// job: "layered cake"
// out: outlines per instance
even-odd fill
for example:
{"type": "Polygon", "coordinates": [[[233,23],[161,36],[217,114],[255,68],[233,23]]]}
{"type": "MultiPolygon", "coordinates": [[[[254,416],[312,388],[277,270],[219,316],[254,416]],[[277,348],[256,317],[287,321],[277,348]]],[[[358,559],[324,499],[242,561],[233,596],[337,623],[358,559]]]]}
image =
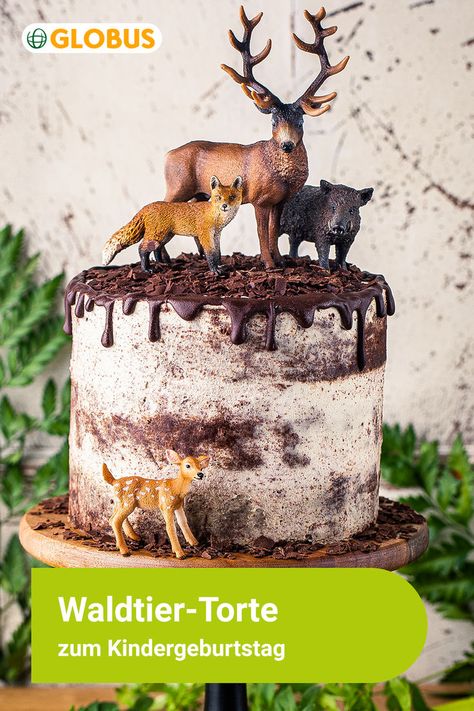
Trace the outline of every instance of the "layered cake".
{"type": "Polygon", "coordinates": [[[341,541],[373,525],[378,512],[384,368],[386,357],[386,316],[394,311],[393,298],[385,279],[347,264],[346,257],[360,226],[359,209],[372,198],[373,188],[359,190],[321,180],[319,187],[304,186],[308,176],[308,159],[303,140],[304,118],[324,115],[337,93],[318,94],[324,82],[345,69],[349,56],[332,65],[323,42],[338,28],[321,26],[326,10],[304,14],[315,38],[310,43],[292,35],[298,49],[317,57],[313,80],[301,96],[288,105],[255,77],[254,70],[270,53],[271,41],[257,54],[251,54],[251,37],[263,14],[250,18],[241,7],[242,39],[229,31],[230,42],[242,59],[242,73],[227,65],[221,65],[260,112],[271,116],[272,138],[249,145],[194,140],[169,152],[165,160],[166,199],[146,206],[108,239],[102,255],[107,266],[122,249],[139,243],[140,265],[87,269],[72,280],[66,292],[66,331],[74,336],[71,362],[72,408],[70,443],[70,520],[74,527],[108,535],[114,498],[113,530],[121,553],[129,552],[122,533],[132,540],[165,526],[176,556],[183,554],[175,534],[174,513],[188,543],[209,543],[222,549],[259,540],[318,544],[341,541]],[[221,259],[220,233],[245,202],[254,205],[260,256],[248,257],[238,254],[221,259]],[[165,247],[175,234],[194,237],[201,256],[185,255],[171,261],[165,247]],[[315,243],[319,262],[297,256],[302,240],[315,243]],[[174,474],[165,467],[165,458],[179,466],[183,484],[158,481],[174,474]],[[283,231],[289,235],[292,256],[282,260],[277,242],[283,231]],[[329,264],[329,252],[334,244],[336,261],[329,264]],[[185,467],[199,479],[191,484],[185,467]],[[197,471],[204,460],[207,472],[197,471]]]}
{"type": "MultiPolygon", "coordinates": [[[[373,524],[378,512],[384,371],[386,356],[386,316],[394,313],[393,297],[385,279],[352,266],[327,272],[308,258],[286,259],[283,267],[265,270],[259,259],[236,254],[222,259],[226,275],[217,277],[197,255],[183,255],[169,264],[156,264],[150,275],[138,266],[94,267],[73,278],[66,291],[66,329],[73,337],[71,364],[72,400],[70,447],[70,520],[75,528],[110,535],[111,491],[101,476],[104,462],[116,477],[137,476],[155,479],[174,475],[165,468],[164,451],[171,448],[183,456],[208,454],[211,458],[203,480],[194,482],[186,500],[186,514],[192,530],[200,542],[218,541],[219,545],[248,544],[262,535],[276,541],[334,542],[348,538],[373,524]]],[[[164,526],[160,512],[137,509],[129,516],[135,530],[144,537],[164,526]]]]}

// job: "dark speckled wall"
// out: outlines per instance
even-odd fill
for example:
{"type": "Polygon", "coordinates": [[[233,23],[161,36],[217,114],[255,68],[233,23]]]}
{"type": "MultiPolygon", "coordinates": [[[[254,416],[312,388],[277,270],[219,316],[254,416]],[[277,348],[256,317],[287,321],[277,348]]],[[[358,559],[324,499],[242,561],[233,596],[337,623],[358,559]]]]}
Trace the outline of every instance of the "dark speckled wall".
{"type": "MultiPolygon", "coordinates": [[[[397,296],[398,314],[390,323],[386,403],[387,420],[414,421],[419,430],[447,441],[459,428],[473,445],[473,297],[472,274],[474,211],[472,154],[474,65],[474,5],[471,0],[370,0],[350,2],[328,0],[327,11],[340,30],[327,43],[333,63],[348,52],[352,59],[344,72],[327,83],[339,93],[331,113],[305,121],[312,182],[324,178],[360,187],[375,186],[374,200],[364,209],[362,229],[352,252],[352,259],[365,268],[385,273],[397,296]]],[[[162,157],[167,149],[197,137],[249,142],[269,135],[269,119],[258,112],[218,66],[222,61],[238,66],[225,34],[228,27],[238,28],[238,2],[227,0],[136,1],[40,0],[26,2],[0,1],[1,25],[0,58],[0,132],[2,167],[0,174],[0,218],[26,227],[31,249],[42,249],[44,271],[50,273],[64,267],[69,275],[98,260],[103,240],[145,203],[163,197],[162,157]],[[36,21],[83,21],[99,19],[106,21],[144,20],[158,23],[165,37],[161,49],[153,55],[31,55],[20,46],[23,26],[36,21]]],[[[311,33],[303,16],[306,0],[253,0],[245,5],[250,14],[262,8],[266,14],[256,34],[256,49],[271,35],[275,44],[269,59],[255,71],[283,99],[295,98],[310,82],[315,70],[315,58],[297,51],[290,40],[290,28],[309,40],[311,33]]],[[[223,250],[257,251],[252,210],[245,207],[224,235],[223,250]]],[[[175,240],[174,252],[186,245],[186,240],[175,240]]],[[[135,259],[133,248],[124,258],[135,259]]]]}

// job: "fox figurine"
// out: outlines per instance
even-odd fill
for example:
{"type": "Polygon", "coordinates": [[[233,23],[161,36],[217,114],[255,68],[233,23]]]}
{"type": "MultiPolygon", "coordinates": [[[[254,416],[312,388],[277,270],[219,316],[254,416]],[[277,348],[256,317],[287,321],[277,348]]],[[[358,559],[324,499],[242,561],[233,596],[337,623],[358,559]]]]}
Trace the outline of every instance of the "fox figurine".
{"type": "Polygon", "coordinates": [[[151,272],[150,255],[153,251],[156,262],[165,261],[167,256],[165,246],[175,235],[192,236],[207,260],[210,270],[218,274],[221,273],[220,235],[224,227],[228,225],[235,216],[242,202],[243,192],[243,179],[238,175],[230,186],[222,185],[217,177],[213,176],[210,181],[211,192],[209,201],[187,202],[182,203],[154,202],[142,208],[129,223],[112,235],[106,243],[103,250],[103,264],[108,265],[118,253],[127,247],[140,241],[139,252],[142,269],[147,272],[151,272]]]}

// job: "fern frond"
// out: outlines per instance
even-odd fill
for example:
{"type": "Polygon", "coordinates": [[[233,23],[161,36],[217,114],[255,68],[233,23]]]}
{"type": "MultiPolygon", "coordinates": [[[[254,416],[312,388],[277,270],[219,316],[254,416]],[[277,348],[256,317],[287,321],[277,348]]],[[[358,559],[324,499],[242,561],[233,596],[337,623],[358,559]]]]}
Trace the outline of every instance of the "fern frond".
{"type": "Polygon", "coordinates": [[[10,239],[12,234],[12,226],[11,224],[7,224],[2,228],[0,230],[0,248],[3,248],[10,239]]]}
{"type": "Polygon", "coordinates": [[[4,320],[1,337],[0,345],[9,348],[17,346],[22,340],[26,338],[35,327],[41,323],[46,316],[50,313],[54,306],[58,291],[63,279],[63,275],[61,274],[46,282],[30,293],[16,309],[12,311],[8,318],[4,320]]]}
{"type": "Polygon", "coordinates": [[[47,382],[45,386],[43,391],[42,402],[42,406],[43,414],[45,418],[50,418],[54,412],[56,408],[57,394],[57,387],[55,381],[50,378],[47,382]]]}
{"type": "Polygon", "coordinates": [[[5,318],[12,309],[18,305],[25,294],[32,290],[33,286],[32,278],[38,266],[39,255],[35,255],[27,260],[24,266],[18,271],[13,270],[6,279],[2,289],[2,298],[0,302],[0,322],[5,318]]]}
{"type": "Polygon", "coordinates": [[[62,317],[54,317],[34,333],[29,341],[15,352],[16,360],[7,384],[11,387],[16,387],[28,385],[36,378],[55,357],[68,341],[69,337],[62,331],[62,317]]]}
{"type": "Polygon", "coordinates": [[[68,468],[69,460],[69,450],[67,441],[65,441],[58,452],[54,455],[43,465],[38,469],[33,479],[32,484],[35,499],[39,501],[46,496],[54,496],[64,494],[67,490],[68,486],[69,472],[68,468]]]}
{"type": "Polygon", "coordinates": [[[453,603],[460,605],[468,601],[474,600],[474,564],[470,565],[466,565],[462,576],[457,576],[449,579],[429,578],[425,581],[422,576],[418,576],[416,587],[418,593],[433,603],[443,602],[453,603]]]}
{"type": "Polygon", "coordinates": [[[24,231],[20,230],[18,233],[12,236],[10,231],[10,235],[2,246],[0,265],[0,293],[3,293],[5,288],[4,283],[7,277],[18,270],[20,268],[18,264],[22,253],[24,240],[24,231]]]}
{"type": "Polygon", "coordinates": [[[409,575],[412,569],[419,576],[431,575],[441,577],[445,577],[462,570],[468,558],[470,551],[470,544],[466,541],[461,539],[457,539],[449,545],[441,546],[440,547],[432,546],[426,554],[412,567],[408,566],[403,570],[409,575]]]}

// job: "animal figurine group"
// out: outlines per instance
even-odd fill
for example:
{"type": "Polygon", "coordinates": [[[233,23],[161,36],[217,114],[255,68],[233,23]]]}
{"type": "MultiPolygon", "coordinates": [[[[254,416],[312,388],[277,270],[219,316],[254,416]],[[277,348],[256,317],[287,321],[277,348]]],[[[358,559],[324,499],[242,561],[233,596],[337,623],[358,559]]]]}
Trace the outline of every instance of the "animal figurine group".
{"type": "Polygon", "coordinates": [[[297,258],[300,242],[307,241],[315,244],[319,260],[319,265],[329,271],[329,255],[331,245],[335,245],[336,259],[336,266],[343,269],[347,268],[346,260],[348,252],[360,228],[360,207],[367,204],[373,194],[373,188],[366,188],[359,190],[350,187],[321,180],[319,187],[307,185],[284,205],[280,225],[280,234],[288,233],[290,245],[290,257],[297,258]]]}
{"type": "Polygon", "coordinates": [[[242,75],[227,65],[220,65],[242,89],[260,112],[272,116],[272,139],[247,145],[201,141],[193,141],[169,152],[166,158],[165,171],[167,190],[165,200],[170,201],[187,201],[205,192],[212,174],[218,174],[228,182],[237,171],[244,179],[243,203],[251,203],[255,210],[261,257],[266,267],[271,268],[281,263],[278,245],[280,215],[284,202],[303,187],[308,177],[308,161],[303,139],[303,116],[319,116],[328,110],[336,92],[320,96],[315,94],[327,79],[343,70],[350,57],[346,57],[335,65],[331,65],[324,44],[325,38],[335,33],[338,27],[322,28],[321,23],[326,14],[323,7],[314,15],[305,10],[305,16],[314,31],[314,41],[308,44],[292,34],[298,49],[319,56],[320,70],[305,92],[293,103],[284,103],[254,76],[254,67],[267,58],[271,49],[271,39],[260,53],[252,56],[250,48],[252,34],[264,14],[262,12],[250,20],[241,6],[240,17],[244,30],[240,41],[230,29],[229,36],[232,46],[241,54],[243,65],[242,75]]]}
{"type": "Polygon", "coordinates": [[[105,463],[102,471],[105,482],[113,487],[116,502],[110,522],[114,532],[117,546],[122,555],[127,556],[130,552],[123,535],[124,531],[131,540],[140,541],[139,537],[128,520],[128,516],[137,508],[149,510],[160,509],[165,521],[167,534],[174,554],[179,560],[185,556],[177,535],[174,518],[174,514],[186,541],[193,546],[198,543],[188,524],[184,509],[184,501],[194,479],[201,480],[204,475],[203,470],[208,466],[210,458],[206,455],[196,457],[188,456],[181,458],[174,450],[165,450],[168,463],[180,466],[178,476],[174,478],[148,479],[137,476],[131,476],[115,479],[105,463]]]}
{"type": "Polygon", "coordinates": [[[242,178],[238,175],[229,186],[223,185],[215,175],[210,178],[211,193],[209,201],[176,203],[172,202],[154,202],[141,209],[130,222],[115,233],[107,242],[103,251],[103,263],[108,264],[123,249],[140,241],[139,252],[142,269],[148,272],[152,271],[150,265],[150,254],[154,252],[155,262],[161,262],[168,258],[164,248],[174,235],[193,236],[206,258],[211,271],[219,273],[221,269],[220,236],[223,229],[235,217],[242,201],[242,178]]]}
{"type": "Polygon", "coordinates": [[[298,49],[317,56],[320,64],[319,71],[304,93],[292,103],[284,103],[266,86],[254,77],[254,68],[268,57],[272,44],[270,39],[261,52],[252,55],[250,46],[253,32],[262,19],[263,12],[250,19],[241,6],[240,19],[244,29],[241,40],[229,29],[230,43],[242,56],[242,74],[223,63],[222,68],[236,82],[261,113],[271,115],[272,138],[247,145],[194,140],[169,152],[165,162],[166,197],[164,202],[155,202],[141,209],[132,220],[109,239],[103,251],[103,263],[108,264],[123,248],[141,241],[139,252],[142,270],[151,272],[150,253],[154,254],[155,262],[170,261],[165,246],[175,234],[194,236],[200,255],[206,257],[210,270],[219,275],[223,271],[220,262],[220,236],[223,229],[235,216],[240,204],[251,203],[255,211],[261,258],[267,269],[283,264],[277,241],[283,232],[290,234],[291,256],[296,256],[300,242],[304,240],[315,242],[322,268],[329,269],[329,247],[335,243],[337,266],[344,266],[349,248],[359,228],[358,207],[370,199],[371,194],[362,202],[365,192],[321,182],[320,188],[304,187],[308,174],[308,157],[303,141],[303,124],[305,116],[317,117],[330,109],[330,102],[337,96],[335,91],[322,95],[316,94],[327,79],[343,70],[349,60],[348,55],[334,65],[330,64],[324,41],[338,30],[336,26],[323,28],[321,23],[327,13],[323,7],[314,15],[308,11],[304,13],[314,33],[314,41],[306,42],[293,33],[293,39],[298,49]]]}

